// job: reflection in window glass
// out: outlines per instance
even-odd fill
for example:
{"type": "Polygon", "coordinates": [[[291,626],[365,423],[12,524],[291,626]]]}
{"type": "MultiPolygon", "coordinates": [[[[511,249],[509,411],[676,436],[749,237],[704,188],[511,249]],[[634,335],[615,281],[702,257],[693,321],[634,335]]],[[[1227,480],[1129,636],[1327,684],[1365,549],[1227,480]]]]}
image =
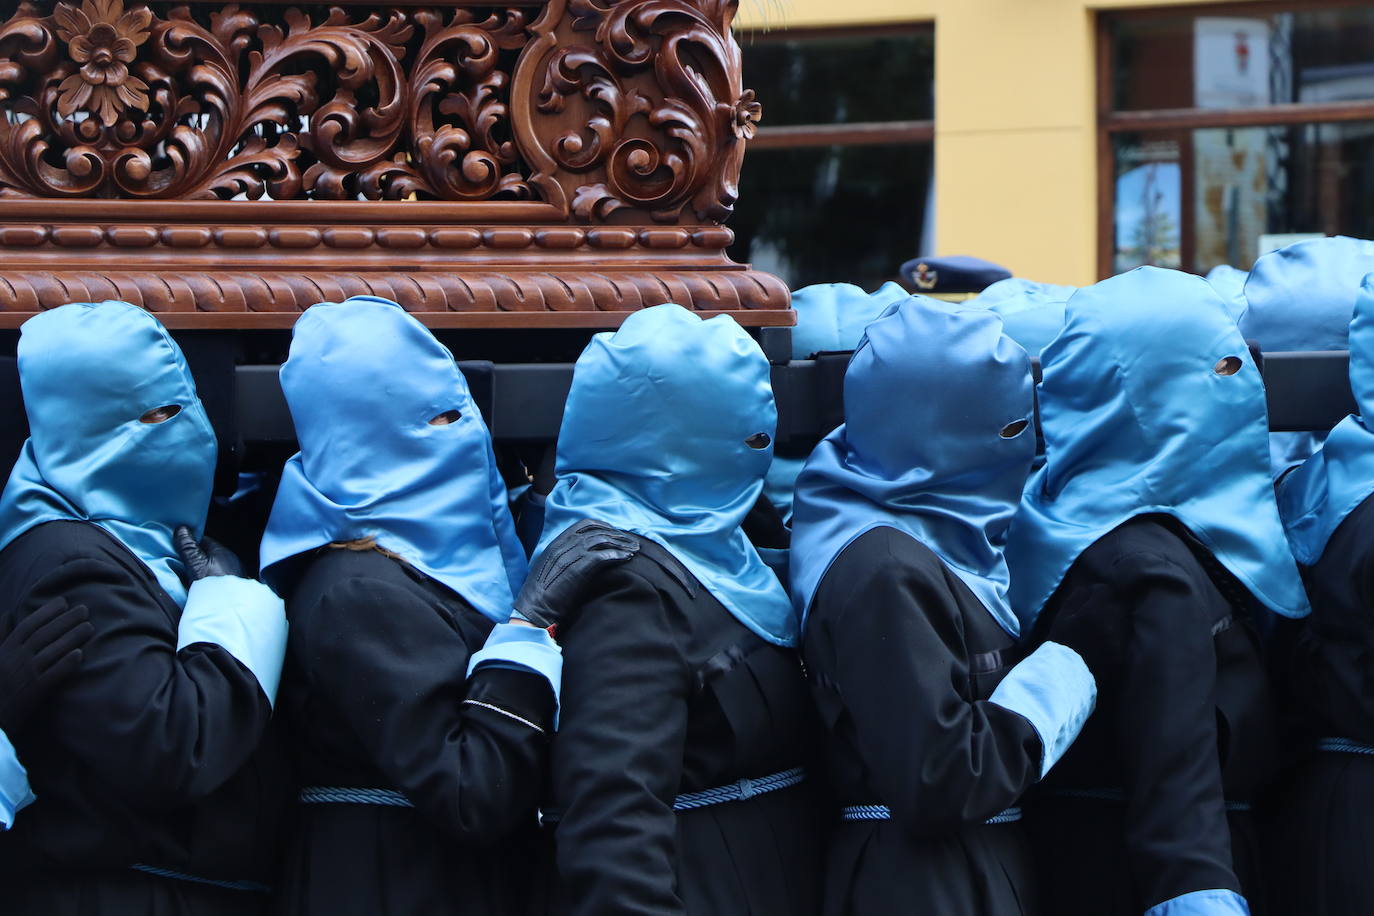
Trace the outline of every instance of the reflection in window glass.
{"type": "Polygon", "coordinates": [[[1114,65],[1113,108],[1119,110],[1194,108],[1246,108],[1282,103],[1335,102],[1374,99],[1374,6],[1314,9],[1294,4],[1294,11],[1262,14],[1152,16],[1147,18],[1123,17],[1112,22],[1112,49],[1114,65]]]}
{"type": "Polygon", "coordinates": [[[932,150],[928,144],[912,145],[828,147],[750,150],[744,159],[739,202],[729,224],[737,236],[730,257],[778,275],[793,289],[821,282],[850,282],[870,290],[896,276],[900,263],[922,253],[922,232],[931,179],[932,150]]]}
{"type": "Polygon", "coordinates": [[[763,107],[764,126],[907,120],[930,120],[933,116],[933,32],[929,27],[909,30],[892,30],[881,35],[793,36],[741,35],[744,86],[754,89],[763,107]]]}
{"type": "Polygon", "coordinates": [[[1116,150],[1114,270],[1120,272],[1145,264],[1174,268],[1181,265],[1182,193],[1182,176],[1179,159],[1179,144],[1172,140],[1156,139],[1118,145],[1116,150]]]}
{"type": "Polygon", "coordinates": [[[1374,121],[1119,135],[1114,136],[1115,185],[1116,189],[1114,267],[1118,272],[1146,262],[1204,272],[1222,263],[1248,269],[1256,257],[1273,247],[1272,236],[1296,233],[1374,237],[1374,121]]]}

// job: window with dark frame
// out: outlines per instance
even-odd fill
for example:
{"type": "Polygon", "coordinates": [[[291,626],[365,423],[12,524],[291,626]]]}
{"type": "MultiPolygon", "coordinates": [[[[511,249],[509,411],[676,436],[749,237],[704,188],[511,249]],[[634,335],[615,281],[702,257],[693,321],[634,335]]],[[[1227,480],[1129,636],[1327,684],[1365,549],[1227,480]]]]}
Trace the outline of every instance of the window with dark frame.
{"type": "Polygon", "coordinates": [[[899,264],[924,252],[932,197],[934,37],[930,24],[879,28],[741,33],[744,85],[755,90],[763,108],[763,121],[744,158],[739,202],[729,224],[737,236],[730,256],[780,276],[793,289],[819,282],[851,282],[870,290],[896,277],[899,264]]]}
{"type": "Polygon", "coordinates": [[[1290,0],[1106,13],[1098,18],[1099,206],[1099,271],[1103,277],[1146,263],[1203,273],[1223,263],[1248,270],[1258,256],[1299,236],[1340,234],[1374,238],[1374,3],[1290,0]]]}

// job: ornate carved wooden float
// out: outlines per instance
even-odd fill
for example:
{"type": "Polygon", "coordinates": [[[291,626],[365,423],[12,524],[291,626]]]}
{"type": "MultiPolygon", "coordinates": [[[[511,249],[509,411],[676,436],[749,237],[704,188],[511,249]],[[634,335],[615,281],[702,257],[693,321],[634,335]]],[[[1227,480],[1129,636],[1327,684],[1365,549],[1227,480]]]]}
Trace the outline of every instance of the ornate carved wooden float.
{"type": "Polygon", "coordinates": [[[434,327],[594,327],[618,324],[617,314],[669,300],[707,312],[729,311],[751,326],[791,325],[787,288],[776,278],[732,262],[725,253],[740,164],[761,109],[741,83],[739,49],[730,31],[734,0],[516,0],[494,5],[455,0],[320,5],[264,0],[239,4],[118,0],[37,0],[21,3],[0,28],[0,327],[14,327],[33,312],[74,300],[125,299],[155,311],[169,327],[186,329],[285,328],[310,303],[364,293],[392,297],[434,327]]]}

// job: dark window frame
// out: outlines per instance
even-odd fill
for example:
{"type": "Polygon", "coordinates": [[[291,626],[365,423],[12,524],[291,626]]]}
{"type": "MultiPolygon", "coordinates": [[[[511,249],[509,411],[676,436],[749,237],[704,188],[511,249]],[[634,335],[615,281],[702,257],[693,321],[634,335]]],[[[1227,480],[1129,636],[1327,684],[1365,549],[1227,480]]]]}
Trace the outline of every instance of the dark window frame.
{"type": "MultiPolygon", "coordinates": [[[[857,121],[853,122],[769,126],[767,100],[762,98],[763,118],[756,135],[749,143],[750,149],[792,149],[809,147],[838,146],[933,144],[935,135],[934,120],[857,121]]],[[[895,32],[935,32],[934,20],[911,21],[871,26],[761,29],[743,31],[736,37],[744,51],[754,42],[797,41],[842,37],[889,37],[895,32]]],[[[749,89],[749,72],[745,67],[744,76],[745,87],[749,89]]]]}
{"type": "MultiPolygon", "coordinates": [[[[1254,0],[1250,2],[1214,3],[1098,12],[1096,19],[1096,64],[1098,263],[1098,277],[1105,279],[1115,273],[1115,158],[1112,139],[1120,133],[1147,132],[1162,139],[1172,139],[1195,129],[1287,126],[1374,120],[1374,100],[1330,103],[1289,103],[1247,108],[1190,108],[1120,111],[1113,107],[1113,81],[1112,28],[1116,23],[1186,16],[1265,14],[1372,6],[1369,0],[1254,0]]],[[[1180,241],[1183,251],[1191,250],[1192,223],[1185,220],[1180,241]]],[[[1183,199],[1190,199],[1191,170],[1183,168],[1183,199]]]]}

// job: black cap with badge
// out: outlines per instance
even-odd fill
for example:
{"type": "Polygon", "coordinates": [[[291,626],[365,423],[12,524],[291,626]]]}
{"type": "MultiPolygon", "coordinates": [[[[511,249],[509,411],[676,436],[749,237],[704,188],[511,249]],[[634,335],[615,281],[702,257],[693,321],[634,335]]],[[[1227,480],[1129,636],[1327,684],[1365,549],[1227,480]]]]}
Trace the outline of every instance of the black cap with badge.
{"type": "Polygon", "coordinates": [[[1002,266],[971,256],[957,255],[944,257],[917,258],[904,262],[899,271],[901,282],[908,291],[954,301],[970,298],[997,281],[1011,277],[1011,272],[1002,266]]]}

